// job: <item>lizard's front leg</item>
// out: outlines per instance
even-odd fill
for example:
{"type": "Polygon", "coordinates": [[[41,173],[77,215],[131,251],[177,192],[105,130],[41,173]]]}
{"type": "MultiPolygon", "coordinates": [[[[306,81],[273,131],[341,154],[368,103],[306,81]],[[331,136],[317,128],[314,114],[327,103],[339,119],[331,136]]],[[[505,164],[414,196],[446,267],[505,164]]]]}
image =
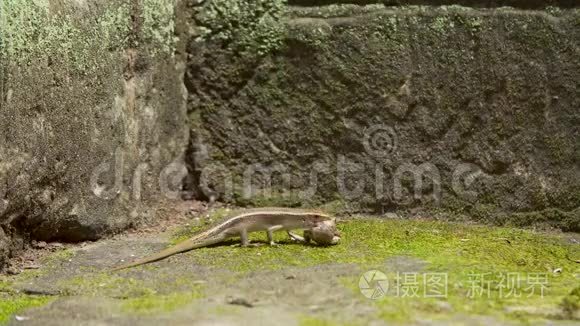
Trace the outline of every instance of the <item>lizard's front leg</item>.
{"type": "Polygon", "coordinates": [[[249,242],[247,229],[243,228],[240,232],[241,245],[242,247],[246,247],[249,246],[249,242]]]}
{"type": "Polygon", "coordinates": [[[308,243],[310,240],[310,238],[308,237],[306,237],[306,231],[305,233],[305,237],[300,236],[290,231],[287,231],[287,233],[291,239],[292,240],[298,242],[308,243]]]}
{"type": "Polygon", "coordinates": [[[274,240],[274,238],[273,233],[282,229],[283,229],[283,226],[281,225],[278,225],[270,227],[266,230],[268,239],[270,245],[273,246],[277,245],[274,240]]]}

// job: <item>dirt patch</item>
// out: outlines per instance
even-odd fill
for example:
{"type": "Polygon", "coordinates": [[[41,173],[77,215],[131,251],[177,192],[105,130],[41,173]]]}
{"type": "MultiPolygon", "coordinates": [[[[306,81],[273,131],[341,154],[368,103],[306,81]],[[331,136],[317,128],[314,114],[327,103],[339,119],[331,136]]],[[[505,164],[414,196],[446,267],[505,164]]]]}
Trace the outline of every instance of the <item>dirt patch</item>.
{"type": "MultiPolygon", "coordinates": [[[[166,202],[156,207],[156,215],[159,219],[157,220],[145,221],[137,227],[129,229],[122,234],[114,235],[107,237],[110,241],[131,236],[138,242],[139,237],[173,230],[177,225],[183,225],[187,221],[191,221],[192,216],[198,217],[203,216],[208,210],[207,203],[196,201],[177,201],[175,202],[166,202]]],[[[99,244],[94,242],[85,242],[73,244],[69,243],[49,242],[39,241],[33,240],[18,256],[9,260],[7,270],[9,274],[18,274],[25,270],[33,270],[41,268],[50,256],[59,255],[71,255],[73,250],[81,250],[88,249],[99,244]]]]}

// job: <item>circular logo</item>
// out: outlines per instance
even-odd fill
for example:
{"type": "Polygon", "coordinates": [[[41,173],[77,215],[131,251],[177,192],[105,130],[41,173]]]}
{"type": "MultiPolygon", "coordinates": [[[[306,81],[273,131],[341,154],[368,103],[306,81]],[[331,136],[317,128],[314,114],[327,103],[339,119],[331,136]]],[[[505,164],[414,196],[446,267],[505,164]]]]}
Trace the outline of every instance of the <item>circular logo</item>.
{"type": "Polygon", "coordinates": [[[359,281],[359,288],[362,294],[366,297],[373,300],[379,299],[386,295],[389,285],[387,276],[383,273],[377,270],[366,271],[360,278],[359,281]]]}
{"type": "Polygon", "coordinates": [[[364,133],[364,142],[363,142],[366,152],[376,157],[384,157],[395,151],[397,147],[397,136],[395,131],[392,127],[380,124],[382,125],[374,125],[366,129],[364,133]]]}

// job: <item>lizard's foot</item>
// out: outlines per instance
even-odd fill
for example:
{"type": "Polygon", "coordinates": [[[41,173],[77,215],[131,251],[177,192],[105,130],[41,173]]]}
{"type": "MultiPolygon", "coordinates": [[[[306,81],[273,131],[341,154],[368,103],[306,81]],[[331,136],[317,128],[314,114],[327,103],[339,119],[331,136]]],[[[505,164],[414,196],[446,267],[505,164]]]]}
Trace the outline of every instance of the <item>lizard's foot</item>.
{"type": "Polygon", "coordinates": [[[246,248],[255,247],[253,248],[258,247],[265,245],[262,243],[250,243],[246,244],[242,244],[239,246],[246,248]]]}
{"type": "Polygon", "coordinates": [[[237,247],[241,248],[258,247],[265,245],[261,243],[253,243],[243,244],[239,243],[237,244],[233,244],[229,247],[235,248],[237,247]]]}
{"type": "Polygon", "coordinates": [[[291,240],[295,242],[305,242],[305,238],[298,235],[292,232],[288,232],[290,231],[287,232],[291,240]]]}

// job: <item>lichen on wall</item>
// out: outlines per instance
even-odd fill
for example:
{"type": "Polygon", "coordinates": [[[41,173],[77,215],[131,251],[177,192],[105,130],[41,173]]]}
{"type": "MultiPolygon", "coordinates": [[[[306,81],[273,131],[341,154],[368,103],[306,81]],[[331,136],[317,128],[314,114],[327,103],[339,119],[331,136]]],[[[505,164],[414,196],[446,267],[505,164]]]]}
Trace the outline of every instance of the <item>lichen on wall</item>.
{"type": "Polygon", "coordinates": [[[3,40],[1,50],[6,60],[12,64],[19,65],[31,64],[35,60],[57,60],[69,63],[75,71],[87,74],[96,69],[104,57],[109,57],[111,53],[124,47],[126,43],[130,29],[130,12],[128,4],[124,2],[109,5],[105,11],[96,17],[94,22],[83,22],[81,18],[74,14],[75,8],[54,6],[47,0],[3,0],[2,5],[2,17],[0,28],[0,35],[3,40]]]}
{"type": "Polygon", "coordinates": [[[141,32],[136,37],[142,41],[137,46],[146,47],[152,55],[173,54],[176,40],[175,31],[175,12],[176,0],[143,0],[139,3],[142,20],[141,30],[135,32],[131,15],[135,5],[130,0],[114,1],[107,4],[103,10],[93,11],[89,4],[81,2],[62,6],[58,1],[40,0],[3,0],[0,4],[0,40],[0,49],[5,59],[16,65],[29,64],[34,60],[50,58],[70,63],[71,68],[80,73],[88,74],[97,69],[104,59],[129,46],[130,33],[141,32]]]}
{"type": "Polygon", "coordinates": [[[202,32],[198,41],[208,41],[221,42],[231,49],[241,53],[263,55],[279,48],[282,44],[285,31],[285,26],[279,23],[286,9],[286,0],[258,0],[254,1],[234,0],[212,0],[202,9],[198,17],[202,32]]]}
{"type": "Polygon", "coordinates": [[[152,52],[153,55],[166,53],[172,55],[175,50],[175,44],[177,40],[177,36],[175,34],[175,8],[177,1],[175,0],[143,0],[143,37],[145,42],[154,45],[152,52]]]}

